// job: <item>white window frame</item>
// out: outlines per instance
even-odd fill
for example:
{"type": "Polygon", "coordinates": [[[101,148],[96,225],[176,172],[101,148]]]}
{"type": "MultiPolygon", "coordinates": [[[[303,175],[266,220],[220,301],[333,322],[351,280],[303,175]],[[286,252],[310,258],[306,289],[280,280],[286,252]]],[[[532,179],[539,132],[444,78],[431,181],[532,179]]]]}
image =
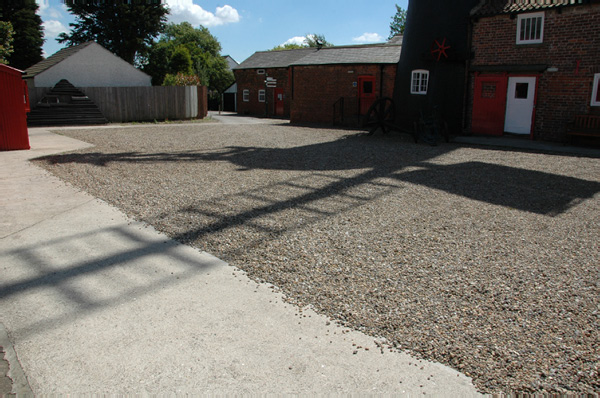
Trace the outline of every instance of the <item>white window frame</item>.
{"type": "Polygon", "coordinates": [[[536,12],[534,13],[519,14],[517,17],[517,29],[516,44],[535,44],[542,43],[543,39],[545,19],[545,12],[536,12]],[[527,29],[531,29],[531,21],[537,21],[534,23],[541,23],[539,37],[531,38],[531,32],[527,29]],[[525,27],[524,35],[527,35],[529,32],[529,37],[521,38],[523,27],[525,27]],[[527,25],[529,20],[529,26],[527,25]]]}
{"type": "Polygon", "coordinates": [[[246,89],[244,90],[243,91],[243,102],[249,102],[250,92],[250,90],[246,89]]]}
{"type": "Polygon", "coordinates": [[[600,91],[600,73],[595,73],[594,76],[593,87],[592,91],[591,106],[600,106],[600,100],[597,100],[598,96],[598,94],[600,91]]]}
{"type": "Polygon", "coordinates": [[[422,95],[426,95],[428,90],[429,80],[429,71],[422,69],[418,69],[411,72],[411,94],[422,95]]]}
{"type": "Polygon", "coordinates": [[[265,69],[258,69],[257,72],[257,74],[264,74],[266,73],[265,69]]]}
{"type": "Polygon", "coordinates": [[[265,102],[266,98],[266,90],[263,89],[258,91],[258,101],[261,102],[265,102]]]}

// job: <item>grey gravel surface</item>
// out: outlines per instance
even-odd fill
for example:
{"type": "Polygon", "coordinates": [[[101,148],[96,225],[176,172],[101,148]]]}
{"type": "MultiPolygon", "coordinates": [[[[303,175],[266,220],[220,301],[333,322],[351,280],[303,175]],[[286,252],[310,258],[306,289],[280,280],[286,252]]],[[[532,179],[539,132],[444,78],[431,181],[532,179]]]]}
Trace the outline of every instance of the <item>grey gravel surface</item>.
{"type": "Polygon", "coordinates": [[[367,137],[356,131],[294,127],[281,122],[268,125],[165,125],[130,128],[71,130],[61,133],[96,145],[74,153],[49,157],[37,162],[53,173],[177,239],[211,253],[246,271],[251,278],[275,284],[292,302],[311,306],[342,324],[386,340],[389,346],[449,365],[469,375],[481,392],[600,392],[600,159],[470,148],[449,144],[432,147],[416,144],[399,135],[367,137]]]}

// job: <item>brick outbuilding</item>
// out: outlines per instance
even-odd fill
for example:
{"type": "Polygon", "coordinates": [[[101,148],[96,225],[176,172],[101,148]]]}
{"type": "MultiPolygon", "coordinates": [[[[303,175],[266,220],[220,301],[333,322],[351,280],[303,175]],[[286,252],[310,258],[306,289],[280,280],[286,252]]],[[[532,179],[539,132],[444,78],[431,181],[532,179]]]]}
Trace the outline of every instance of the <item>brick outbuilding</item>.
{"type": "Polygon", "coordinates": [[[478,134],[500,135],[508,133],[519,134],[546,141],[566,141],[567,126],[576,114],[600,114],[600,87],[600,0],[485,0],[472,11],[472,46],[473,58],[470,65],[470,123],[472,132],[478,134]]]}
{"type": "Polygon", "coordinates": [[[277,51],[257,52],[234,69],[238,88],[238,113],[290,118],[292,122],[303,123],[334,123],[348,126],[357,125],[360,119],[375,99],[384,96],[392,96],[394,88],[394,81],[401,50],[401,37],[384,44],[327,47],[277,51]],[[277,82],[267,84],[272,78],[277,82]]]}

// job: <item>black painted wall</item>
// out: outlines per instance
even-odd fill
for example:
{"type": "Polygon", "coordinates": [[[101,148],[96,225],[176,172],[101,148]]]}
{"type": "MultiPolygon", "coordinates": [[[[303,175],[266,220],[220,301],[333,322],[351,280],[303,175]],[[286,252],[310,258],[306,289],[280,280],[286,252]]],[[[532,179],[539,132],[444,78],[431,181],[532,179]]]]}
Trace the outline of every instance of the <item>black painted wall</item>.
{"type": "Polygon", "coordinates": [[[481,0],[409,0],[403,46],[397,71],[394,94],[396,109],[396,123],[404,128],[412,129],[413,122],[418,120],[421,114],[428,116],[436,106],[439,115],[448,123],[452,133],[462,132],[462,124],[466,83],[465,70],[470,51],[469,47],[470,11],[481,0]],[[410,94],[412,71],[416,69],[429,70],[429,87],[426,95],[410,94]],[[440,54],[438,43],[446,48],[440,54]]]}

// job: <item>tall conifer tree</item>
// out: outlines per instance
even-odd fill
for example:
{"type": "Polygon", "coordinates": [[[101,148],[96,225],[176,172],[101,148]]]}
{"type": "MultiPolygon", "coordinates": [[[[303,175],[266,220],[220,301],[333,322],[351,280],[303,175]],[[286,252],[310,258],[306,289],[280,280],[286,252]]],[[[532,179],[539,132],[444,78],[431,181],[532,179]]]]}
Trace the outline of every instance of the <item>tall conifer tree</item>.
{"type": "Polygon", "coordinates": [[[41,17],[37,14],[38,6],[34,0],[0,0],[0,21],[10,22],[14,32],[12,46],[13,51],[6,59],[9,65],[15,68],[23,70],[42,60],[43,30],[41,17]]]}
{"type": "Polygon", "coordinates": [[[124,0],[108,1],[67,1],[69,11],[75,16],[75,23],[70,23],[71,33],[61,33],[57,40],[70,46],[84,43],[88,41],[94,41],[111,51],[129,63],[133,64],[137,56],[145,54],[152,42],[165,29],[168,10],[160,1],[150,2],[136,0],[128,1],[124,0]]]}

